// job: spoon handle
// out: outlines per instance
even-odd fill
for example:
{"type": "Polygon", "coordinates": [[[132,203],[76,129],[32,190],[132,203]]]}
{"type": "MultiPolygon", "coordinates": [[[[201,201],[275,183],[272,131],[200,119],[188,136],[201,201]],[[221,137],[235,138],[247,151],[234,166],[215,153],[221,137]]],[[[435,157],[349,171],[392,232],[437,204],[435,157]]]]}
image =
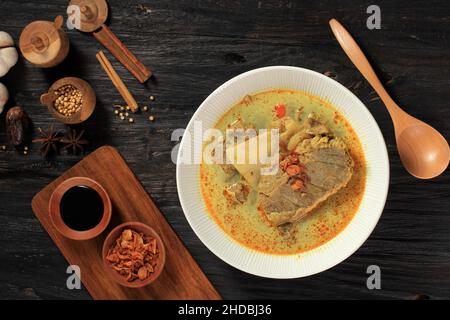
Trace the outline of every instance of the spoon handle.
{"type": "Polygon", "coordinates": [[[375,72],[359,46],[350,34],[336,19],[331,19],[329,23],[334,34],[339,43],[352,62],[362,74],[369,83],[372,86],[386,106],[393,120],[405,113],[400,108],[393,100],[387,92],[375,72]]]}

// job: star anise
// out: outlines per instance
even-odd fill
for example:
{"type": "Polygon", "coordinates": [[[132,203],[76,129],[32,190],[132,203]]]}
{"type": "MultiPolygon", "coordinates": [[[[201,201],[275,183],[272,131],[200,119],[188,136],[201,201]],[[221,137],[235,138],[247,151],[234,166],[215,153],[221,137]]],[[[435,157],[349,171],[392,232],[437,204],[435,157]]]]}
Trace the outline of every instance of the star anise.
{"type": "Polygon", "coordinates": [[[71,129],[69,128],[66,134],[66,136],[61,139],[61,143],[65,144],[64,149],[73,154],[77,154],[84,151],[85,146],[89,144],[89,143],[86,139],[82,139],[85,131],[81,130],[78,134],[75,129],[71,129]]]}
{"type": "Polygon", "coordinates": [[[38,129],[40,136],[32,141],[41,143],[41,154],[45,157],[49,156],[51,152],[58,153],[59,149],[58,148],[58,143],[60,142],[61,138],[60,133],[59,131],[55,131],[53,126],[52,124],[45,132],[42,128],[38,128],[38,129]]]}

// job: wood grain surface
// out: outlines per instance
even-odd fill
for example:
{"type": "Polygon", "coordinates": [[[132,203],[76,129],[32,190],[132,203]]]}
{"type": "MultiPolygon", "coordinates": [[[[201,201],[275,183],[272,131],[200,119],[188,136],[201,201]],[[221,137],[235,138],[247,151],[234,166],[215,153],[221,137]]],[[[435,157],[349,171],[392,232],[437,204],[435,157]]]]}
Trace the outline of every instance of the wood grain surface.
{"type": "MultiPolygon", "coordinates": [[[[8,106],[22,105],[32,118],[35,128],[53,124],[62,129],[39,102],[39,97],[56,80],[65,76],[78,76],[88,81],[97,93],[97,107],[92,117],[82,125],[91,143],[88,153],[105,144],[116,146],[154,201],[224,299],[260,299],[379,299],[450,298],[450,177],[448,171],[436,179],[425,181],[414,179],[402,168],[396,149],[393,128],[387,111],[339,47],[328,26],[328,19],[338,18],[354,36],[368,56],[393,97],[406,111],[428,123],[450,138],[450,2],[442,0],[379,0],[382,21],[380,30],[366,29],[366,9],[373,1],[202,0],[110,0],[110,14],[107,24],[132,52],[154,72],[154,78],[144,87],[107,52],[108,56],[140,104],[149,106],[151,112],[136,115],[134,124],[123,123],[113,114],[112,105],[123,101],[95,58],[95,53],[103,47],[91,35],[67,30],[71,43],[69,56],[61,66],[47,70],[35,68],[22,60],[0,81],[7,85],[13,98],[8,106]],[[389,152],[391,171],[390,191],[383,215],[371,236],[357,252],[336,267],[312,277],[285,281],[265,279],[246,274],[222,262],[203,245],[189,226],[180,207],[176,190],[175,167],[171,160],[171,151],[176,142],[171,142],[171,134],[175,128],[184,128],[200,103],[219,85],[242,72],[270,65],[293,65],[327,73],[355,93],[370,110],[382,130],[389,152]],[[382,275],[381,290],[368,290],[366,268],[371,265],[379,265],[382,275]],[[150,113],[156,117],[155,123],[145,119],[150,113]],[[149,95],[155,95],[155,102],[149,102],[149,95]]],[[[0,299],[91,299],[87,290],[68,290],[65,285],[67,263],[31,211],[31,198],[41,189],[82,158],[64,153],[50,160],[43,160],[35,144],[26,157],[10,148],[0,156],[0,299]]],[[[1,0],[0,5],[0,29],[11,33],[17,43],[22,28],[34,19],[49,20],[66,11],[67,0],[39,0],[25,1],[1,0]]],[[[6,143],[3,113],[0,117],[0,144],[6,143]]]]}
{"type": "Polygon", "coordinates": [[[35,214],[70,265],[80,266],[82,282],[94,299],[159,299],[220,299],[219,295],[208,280],[161,213],[146,193],[119,153],[112,147],[106,146],[98,149],[80,162],[42,190],[32,199],[32,207],[35,214]],[[104,270],[102,252],[103,243],[109,232],[117,226],[126,222],[141,222],[151,227],[160,235],[166,250],[166,262],[163,272],[155,282],[143,288],[133,289],[123,287],[110,278],[104,270]],[[51,221],[49,211],[49,203],[53,192],[63,181],[75,177],[88,177],[95,180],[103,186],[110,197],[113,209],[113,213],[110,224],[102,234],[94,239],[83,241],[72,240],[65,237],[55,228],[51,221]]]}

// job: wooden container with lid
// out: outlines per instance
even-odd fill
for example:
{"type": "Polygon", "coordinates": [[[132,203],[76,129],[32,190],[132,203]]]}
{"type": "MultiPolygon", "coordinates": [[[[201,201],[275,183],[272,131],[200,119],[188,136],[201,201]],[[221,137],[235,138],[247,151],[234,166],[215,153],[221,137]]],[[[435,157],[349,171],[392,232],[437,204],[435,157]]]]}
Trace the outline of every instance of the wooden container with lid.
{"type": "Polygon", "coordinates": [[[21,52],[25,59],[29,61],[33,65],[44,68],[48,68],[53,67],[61,63],[67,57],[69,50],[69,40],[67,35],[62,28],[64,20],[62,16],[57,16],[54,22],[48,21],[35,21],[27,25],[23,30],[20,36],[19,45],[21,52]]]}

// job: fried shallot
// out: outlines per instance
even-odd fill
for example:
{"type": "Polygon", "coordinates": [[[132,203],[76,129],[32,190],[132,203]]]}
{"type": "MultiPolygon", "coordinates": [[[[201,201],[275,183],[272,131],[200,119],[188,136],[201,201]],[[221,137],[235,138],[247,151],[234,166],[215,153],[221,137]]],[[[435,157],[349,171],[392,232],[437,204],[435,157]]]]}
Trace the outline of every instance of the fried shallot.
{"type": "Polygon", "coordinates": [[[145,280],[153,273],[158,262],[159,251],[158,251],[156,238],[140,233],[130,229],[125,229],[109,250],[106,259],[111,263],[111,267],[115,270],[129,282],[132,282],[136,280],[145,280]]]}

